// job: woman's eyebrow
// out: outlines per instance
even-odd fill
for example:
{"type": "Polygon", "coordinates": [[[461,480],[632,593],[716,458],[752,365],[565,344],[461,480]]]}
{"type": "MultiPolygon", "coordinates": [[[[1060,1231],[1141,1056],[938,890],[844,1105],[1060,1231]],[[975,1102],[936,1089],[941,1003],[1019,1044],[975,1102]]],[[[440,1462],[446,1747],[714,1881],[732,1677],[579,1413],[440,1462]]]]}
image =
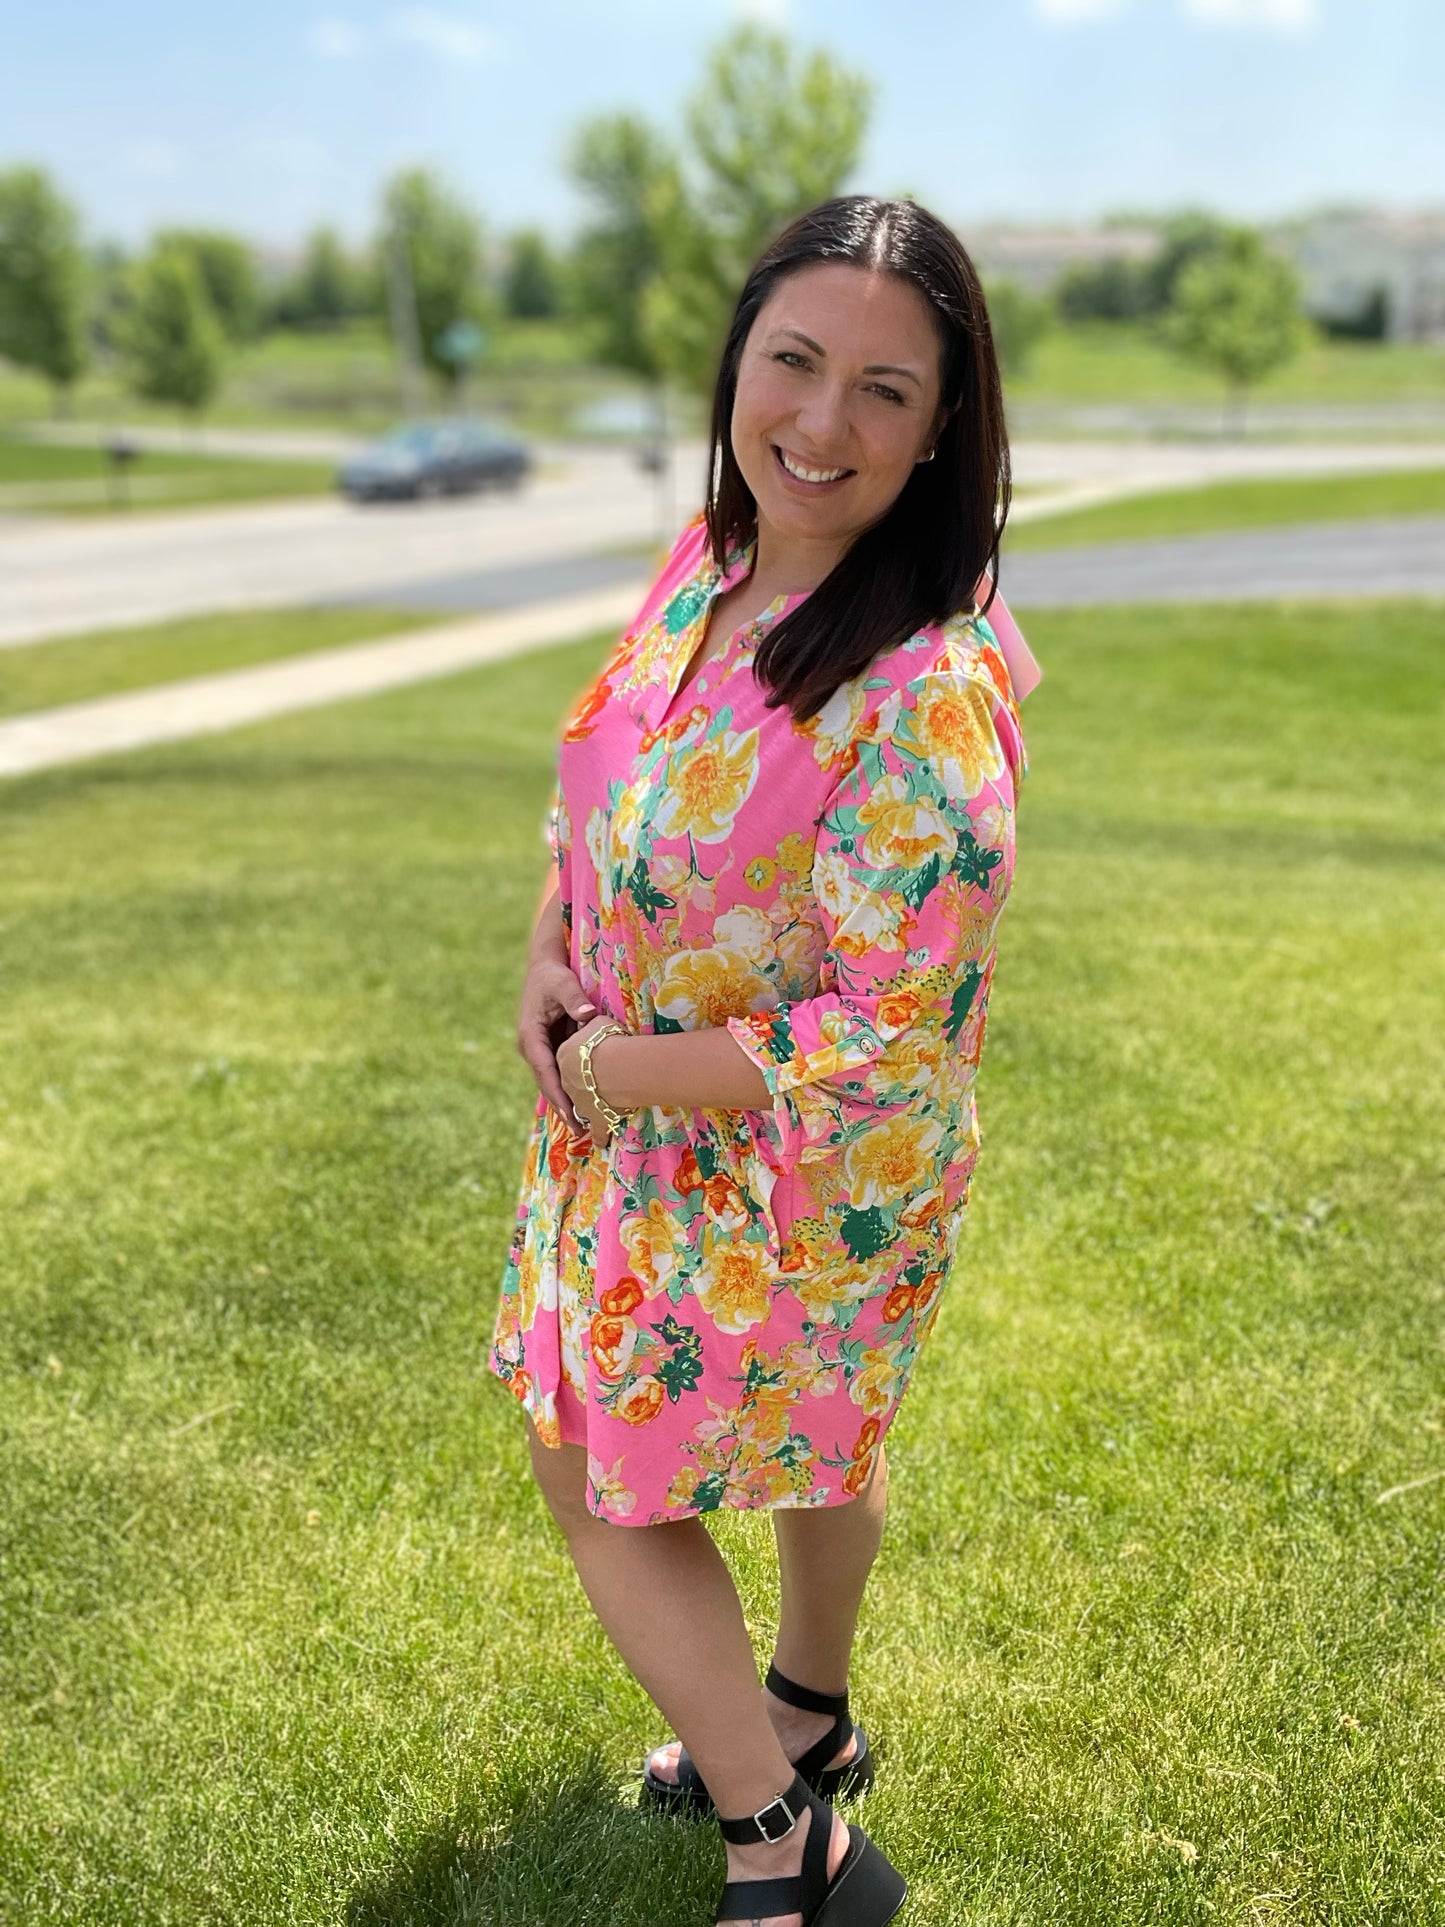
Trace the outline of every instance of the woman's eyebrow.
{"type": "MultiPolygon", "coordinates": [[[[914,381],[916,385],[922,387],[921,377],[913,370],[902,366],[887,364],[869,364],[862,372],[869,375],[891,374],[914,381]]],[[[773,331],[787,335],[801,342],[820,357],[826,359],[826,349],[799,330],[791,328],[781,328],[773,331]]]]}

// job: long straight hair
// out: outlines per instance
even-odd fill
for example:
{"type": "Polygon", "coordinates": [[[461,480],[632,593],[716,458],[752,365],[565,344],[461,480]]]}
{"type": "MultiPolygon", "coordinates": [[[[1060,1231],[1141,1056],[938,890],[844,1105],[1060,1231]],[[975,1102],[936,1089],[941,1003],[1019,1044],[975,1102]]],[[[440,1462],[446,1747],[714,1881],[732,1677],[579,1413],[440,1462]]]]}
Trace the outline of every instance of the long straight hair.
{"type": "Polygon", "coordinates": [[[918,462],[887,512],[853,542],[821,584],[768,631],[754,658],[754,675],[769,689],[768,707],[788,706],[799,723],[816,713],[841,684],[921,629],[974,606],[975,588],[986,572],[997,575],[1000,542],[1011,499],[1011,477],[1001,381],[984,295],[974,264],[951,229],[915,202],[855,195],[828,200],[796,219],[759,257],[742,290],[722,354],[713,400],[707,526],[714,559],[722,568],[730,551],[757,535],[757,505],[732,451],[731,424],[742,351],[760,310],[783,279],[816,262],[843,262],[896,276],[918,288],[935,316],[942,343],[942,405],[946,418],[931,461],[918,462]]]}

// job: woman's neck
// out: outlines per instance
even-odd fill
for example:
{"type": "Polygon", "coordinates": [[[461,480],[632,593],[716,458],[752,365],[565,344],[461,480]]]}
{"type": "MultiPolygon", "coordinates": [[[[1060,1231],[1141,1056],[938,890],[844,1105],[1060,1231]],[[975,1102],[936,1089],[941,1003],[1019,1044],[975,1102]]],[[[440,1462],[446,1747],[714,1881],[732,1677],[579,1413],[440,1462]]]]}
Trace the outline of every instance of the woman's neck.
{"type": "Polygon", "coordinates": [[[848,542],[833,538],[814,541],[782,534],[759,516],[757,544],[751,577],[755,590],[766,590],[770,599],[780,595],[810,593],[825,579],[849,546],[848,542]]]}

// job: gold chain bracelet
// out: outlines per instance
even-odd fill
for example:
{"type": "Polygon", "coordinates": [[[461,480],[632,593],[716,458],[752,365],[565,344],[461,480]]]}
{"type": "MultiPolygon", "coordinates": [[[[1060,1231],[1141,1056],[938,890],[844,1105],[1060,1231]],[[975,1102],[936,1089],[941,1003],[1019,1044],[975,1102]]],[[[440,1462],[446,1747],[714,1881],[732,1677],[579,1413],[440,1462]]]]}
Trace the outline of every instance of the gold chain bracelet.
{"type": "Polygon", "coordinates": [[[593,1032],[579,1048],[579,1071],[586,1090],[613,1134],[621,1131],[626,1113],[619,1113],[603,1099],[597,1088],[591,1065],[592,1051],[602,1039],[611,1035],[625,1036],[629,1034],[622,1025],[613,1020],[593,1032]]]}

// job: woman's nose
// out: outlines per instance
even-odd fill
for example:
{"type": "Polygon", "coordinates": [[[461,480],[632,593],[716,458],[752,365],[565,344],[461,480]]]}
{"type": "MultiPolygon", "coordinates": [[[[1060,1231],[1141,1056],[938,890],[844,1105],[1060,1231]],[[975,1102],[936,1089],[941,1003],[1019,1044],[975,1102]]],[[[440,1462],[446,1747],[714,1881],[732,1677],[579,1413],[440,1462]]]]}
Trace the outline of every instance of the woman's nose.
{"type": "Polygon", "coordinates": [[[811,451],[820,454],[836,453],[839,446],[848,439],[847,392],[843,385],[825,381],[816,385],[797,411],[796,420],[800,433],[808,439],[811,451]]]}

